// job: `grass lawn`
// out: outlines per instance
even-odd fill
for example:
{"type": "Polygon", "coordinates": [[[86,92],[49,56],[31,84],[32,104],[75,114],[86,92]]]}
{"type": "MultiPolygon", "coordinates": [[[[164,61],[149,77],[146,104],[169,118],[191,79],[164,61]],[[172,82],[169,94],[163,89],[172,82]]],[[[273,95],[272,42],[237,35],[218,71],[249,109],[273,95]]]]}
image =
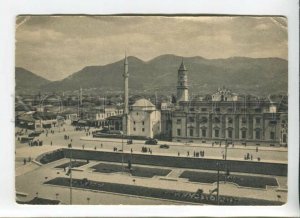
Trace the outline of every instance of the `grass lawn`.
{"type": "MultiPolygon", "coordinates": [[[[204,204],[210,204],[215,205],[217,204],[216,195],[210,195],[205,193],[195,192],[190,192],[173,190],[157,188],[153,188],[134,185],[112,183],[93,181],[85,179],[72,179],[72,186],[77,188],[101,191],[131,195],[148,197],[180,201],[188,203],[189,202],[204,204]]],[[[257,199],[241,197],[236,197],[220,195],[219,198],[220,205],[281,205],[284,203],[277,201],[272,201],[257,199]]],[[[44,184],[48,184],[60,186],[69,187],[70,185],[70,178],[57,177],[44,183],[44,184]]]]}
{"type": "MultiPolygon", "coordinates": [[[[72,164],[72,168],[74,168],[82,166],[88,164],[86,161],[80,161],[74,160],[73,162],[72,160],[71,166],[72,164]]],[[[55,167],[56,168],[65,168],[69,167],[69,164],[71,163],[67,162],[65,163],[55,167]]]]}
{"type": "Polygon", "coordinates": [[[45,164],[56,161],[57,160],[61,159],[65,157],[64,151],[63,149],[59,149],[48,153],[43,154],[39,159],[38,157],[38,161],[43,164],[45,164]]]}
{"type": "MultiPolygon", "coordinates": [[[[277,180],[276,179],[272,177],[250,176],[244,175],[230,174],[230,175],[226,177],[226,181],[229,182],[235,183],[240,186],[256,188],[266,188],[267,185],[272,186],[278,186],[277,180]]],[[[184,171],[180,176],[180,178],[186,178],[193,182],[208,183],[212,183],[217,182],[217,173],[204,172],[190,171],[184,171]]],[[[225,181],[225,177],[224,172],[220,172],[219,179],[221,181],[225,181]]]]}
{"type": "MultiPolygon", "coordinates": [[[[164,176],[168,175],[171,171],[171,170],[157,168],[143,167],[136,166],[132,166],[131,170],[128,169],[127,164],[124,164],[124,172],[129,173],[133,176],[142,177],[148,177],[150,178],[154,176],[164,176]]],[[[107,173],[111,173],[122,172],[122,165],[112,164],[102,163],[100,163],[96,165],[91,168],[95,170],[95,172],[107,173]]]]}
{"type": "Polygon", "coordinates": [[[56,205],[60,203],[60,202],[61,201],[48,199],[36,197],[35,198],[29,201],[17,201],[18,204],[26,204],[41,205],[56,205]]]}

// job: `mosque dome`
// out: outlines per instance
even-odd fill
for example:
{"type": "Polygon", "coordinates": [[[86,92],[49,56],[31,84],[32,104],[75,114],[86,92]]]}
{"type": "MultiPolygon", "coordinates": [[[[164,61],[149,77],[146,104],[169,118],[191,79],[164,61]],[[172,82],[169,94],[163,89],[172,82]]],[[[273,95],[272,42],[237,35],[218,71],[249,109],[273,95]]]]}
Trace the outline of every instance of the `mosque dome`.
{"type": "Polygon", "coordinates": [[[155,105],[153,104],[148,100],[143,98],[144,99],[140,99],[135,102],[132,106],[133,110],[135,107],[135,109],[150,110],[155,110],[155,105]]]}

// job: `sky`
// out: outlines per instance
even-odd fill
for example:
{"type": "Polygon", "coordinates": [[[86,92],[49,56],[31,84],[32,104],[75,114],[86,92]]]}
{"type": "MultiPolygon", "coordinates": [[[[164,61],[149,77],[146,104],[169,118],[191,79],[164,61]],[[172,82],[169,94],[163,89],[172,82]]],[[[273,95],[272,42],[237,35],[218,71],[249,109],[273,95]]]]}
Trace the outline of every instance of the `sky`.
{"type": "Polygon", "coordinates": [[[232,17],[224,16],[140,16],[17,16],[16,21],[16,50],[15,59],[17,67],[22,67],[38,75],[50,80],[60,80],[80,70],[86,66],[99,65],[105,65],[123,59],[125,54],[147,61],[164,54],[172,54],[187,57],[199,56],[210,59],[226,58],[240,56],[257,58],[276,57],[287,59],[288,51],[287,20],[283,17],[261,17],[239,16],[232,17]]]}

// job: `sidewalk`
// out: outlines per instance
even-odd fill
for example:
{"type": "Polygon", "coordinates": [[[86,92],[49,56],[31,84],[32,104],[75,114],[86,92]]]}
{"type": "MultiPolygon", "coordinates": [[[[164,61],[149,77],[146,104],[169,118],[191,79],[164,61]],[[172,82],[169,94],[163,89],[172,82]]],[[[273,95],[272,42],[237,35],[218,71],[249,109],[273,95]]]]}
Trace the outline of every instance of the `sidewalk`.
{"type": "MultiPolygon", "coordinates": [[[[274,147],[247,145],[248,146],[237,144],[235,144],[233,148],[232,145],[228,145],[228,149],[247,149],[256,150],[257,146],[260,151],[270,151],[287,152],[288,149],[284,147],[274,147]]],[[[224,142],[221,146],[217,145],[212,146],[212,144],[204,143],[199,144],[195,143],[174,142],[164,141],[159,141],[158,145],[159,144],[166,144],[172,146],[178,146],[199,147],[218,148],[223,148],[225,147],[224,142]]],[[[109,142],[111,142],[122,143],[122,139],[112,138],[94,138],[91,136],[87,137],[80,137],[80,140],[89,141],[109,142]]],[[[145,140],[133,140],[134,144],[140,144],[145,145],[145,140]]],[[[123,138],[123,143],[127,145],[127,140],[123,138]]]]}
{"type": "MultiPolygon", "coordinates": [[[[221,156],[211,156],[207,155],[204,157],[196,157],[183,155],[179,156],[178,157],[177,153],[165,153],[153,152],[152,154],[139,151],[134,151],[132,154],[146,155],[151,156],[162,156],[177,157],[201,159],[212,159],[223,160],[221,156]]],[[[264,159],[260,161],[254,160],[256,159],[250,160],[244,160],[243,158],[227,157],[227,160],[245,161],[249,162],[253,162],[272,163],[287,164],[287,161],[275,160],[270,160],[264,159]]],[[[111,149],[102,148],[98,148],[96,151],[109,152],[114,153],[118,153],[131,154],[131,151],[129,150],[125,150],[124,148],[124,152],[119,151],[113,152],[113,150],[111,149]]],[[[88,150],[91,151],[95,151],[94,149],[89,147],[86,147],[84,150],[88,150]]],[[[76,147],[71,148],[74,150],[83,150],[83,148],[76,147]]]]}

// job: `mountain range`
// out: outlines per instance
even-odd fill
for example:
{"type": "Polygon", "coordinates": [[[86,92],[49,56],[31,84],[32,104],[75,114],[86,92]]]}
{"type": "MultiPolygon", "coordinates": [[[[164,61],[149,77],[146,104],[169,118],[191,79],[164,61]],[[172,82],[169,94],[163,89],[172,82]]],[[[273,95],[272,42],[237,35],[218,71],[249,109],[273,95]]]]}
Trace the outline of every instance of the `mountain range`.
{"type": "MultiPolygon", "coordinates": [[[[260,95],[274,93],[287,93],[288,81],[288,64],[287,60],[276,58],[259,58],[235,57],[224,59],[206,59],[202,57],[183,57],[172,55],[162,55],[146,62],[132,56],[128,57],[129,69],[129,87],[132,92],[145,92],[150,93],[156,91],[164,93],[175,93],[176,91],[178,69],[182,61],[185,65],[188,71],[188,78],[191,92],[198,94],[206,94],[215,91],[218,87],[225,86],[233,91],[237,93],[248,93],[260,95]]],[[[24,90],[58,92],[62,91],[75,90],[80,88],[87,89],[95,88],[100,91],[123,91],[123,79],[124,59],[116,62],[102,66],[88,66],[59,81],[49,81],[25,69],[18,67],[15,68],[16,87],[16,91],[20,92],[24,90]]]]}

